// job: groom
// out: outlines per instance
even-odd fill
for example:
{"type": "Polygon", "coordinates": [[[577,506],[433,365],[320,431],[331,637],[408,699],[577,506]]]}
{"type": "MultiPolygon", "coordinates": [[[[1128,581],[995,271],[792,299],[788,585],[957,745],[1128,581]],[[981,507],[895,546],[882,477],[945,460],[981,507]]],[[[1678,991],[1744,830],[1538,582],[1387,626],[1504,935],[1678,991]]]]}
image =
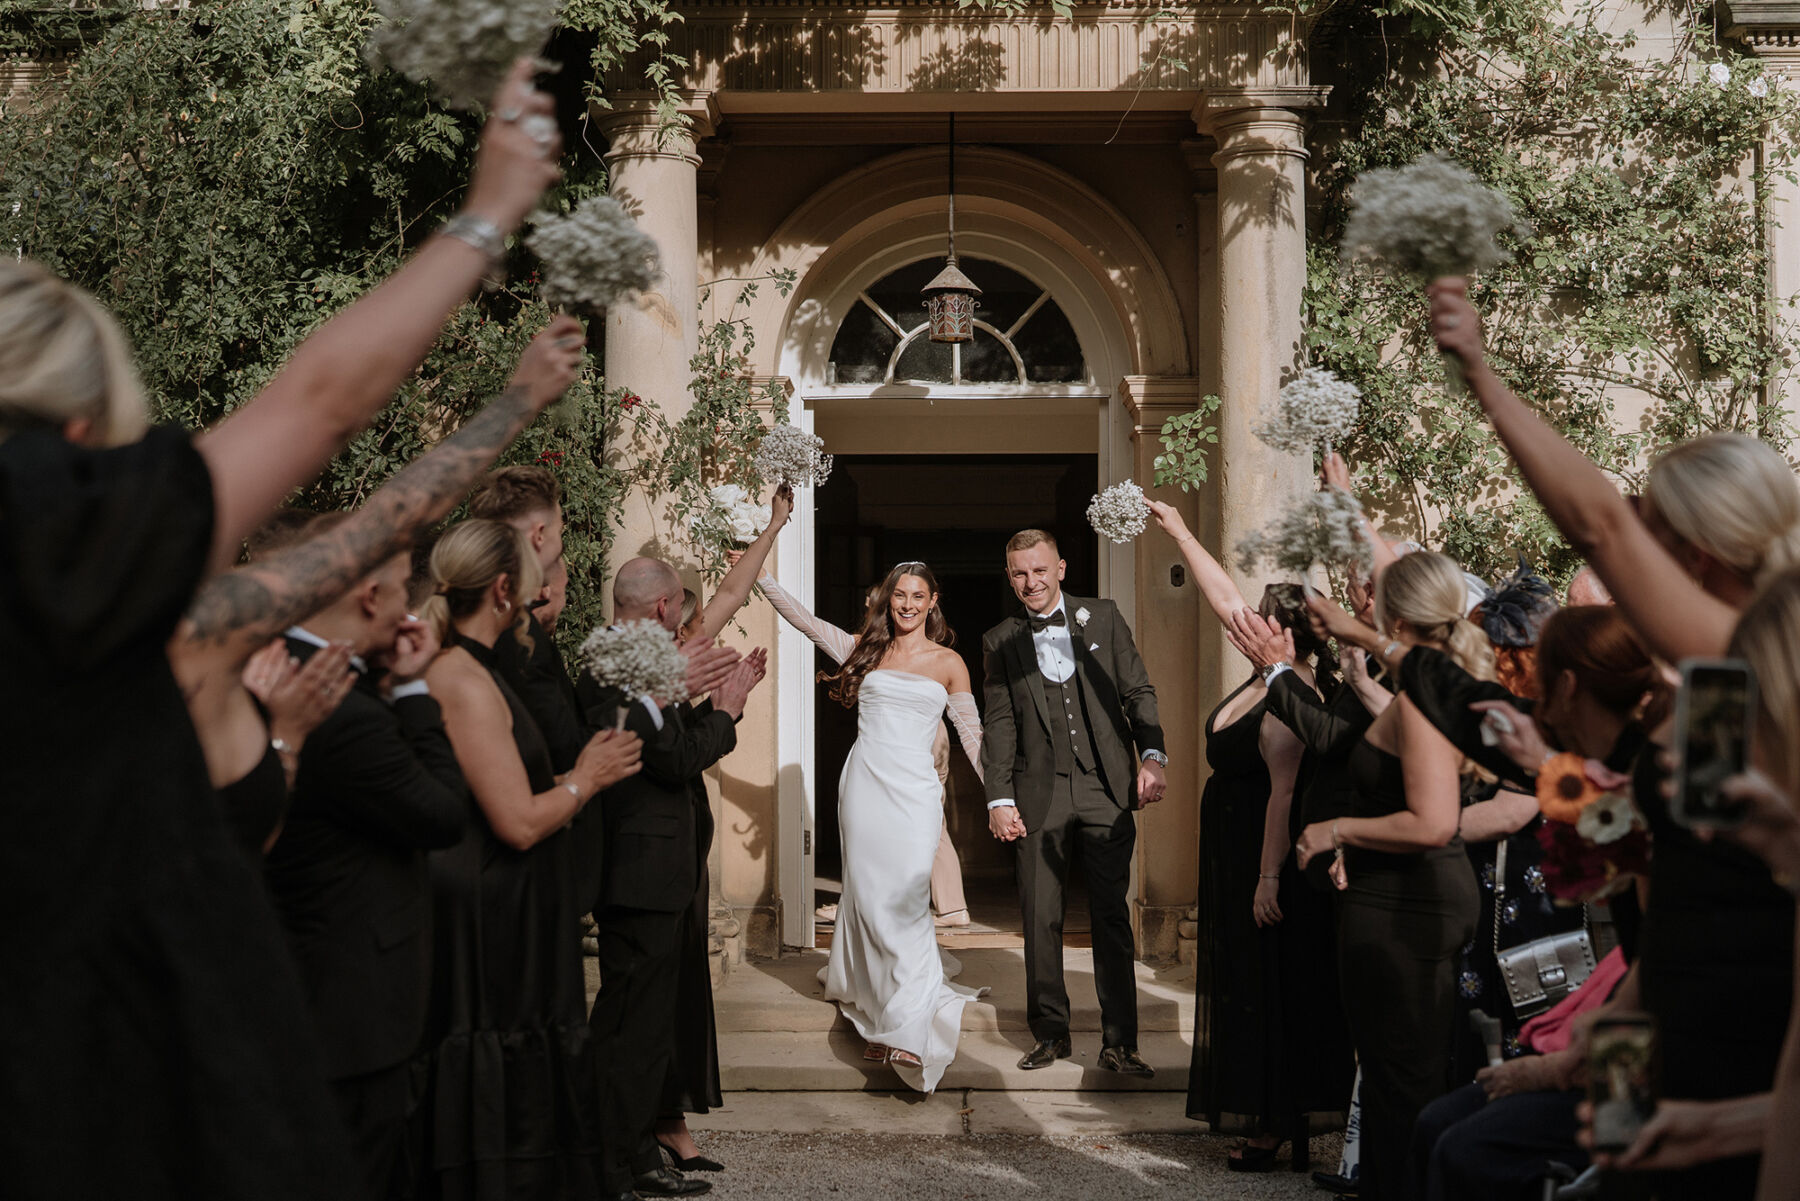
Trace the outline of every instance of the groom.
{"type": "Polygon", "coordinates": [[[1028,1020],[1036,1043],[1018,1064],[1024,1070],[1044,1068],[1072,1054],[1062,955],[1063,893],[1069,856],[1079,841],[1089,890],[1095,982],[1102,1013],[1101,1068],[1148,1077],[1154,1072],[1138,1055],[1134,949],[1127,895],[1135,832],[1134,809],[1162,799],[1167,761],[1153,688],[1123,617],[1111,601],[1064,596],[1060,584],[1066,570],[1052,535],[1030,528],[1015,535],[1005,547],[1008,582],[1028,612],[998,624],[983,637],[986,710],[981,754],[992,833],[999,839],[1018,842],[1017,868],[1024,917],[1028,1020]]]}

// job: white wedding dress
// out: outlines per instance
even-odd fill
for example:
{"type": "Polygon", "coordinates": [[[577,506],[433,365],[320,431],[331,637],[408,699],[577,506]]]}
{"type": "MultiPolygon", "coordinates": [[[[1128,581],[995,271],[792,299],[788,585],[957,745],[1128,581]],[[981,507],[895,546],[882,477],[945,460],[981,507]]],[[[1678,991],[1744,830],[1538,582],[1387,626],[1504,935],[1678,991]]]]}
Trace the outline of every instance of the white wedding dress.
{"type": "MultiPolygon", "coordinates": [[[[930,1094],[957,1053],[963,1005],[987,992],[951,983],[961,964],[938,947],[930,902],[930,877],[943,823],[942,788],[934,767],[932,747],[943,716],[948,710],[969,760],[979,768],[980,725],[971,693],[951,695],[934,679],[906,672],[877,668],[866,675],[858,693],[858,736],[841,771],[839,801],[844,880],[828,962],[821,975],[827,999],[835,1001],[863,1039],[917,1055],[921,1066],[890,1061],[902,1080],[913,1089],[930,1094]]],[[[780,615],[841,664],[856,644],[853,636],[815,618],[766,576],[758,584],[780,615]]]]}

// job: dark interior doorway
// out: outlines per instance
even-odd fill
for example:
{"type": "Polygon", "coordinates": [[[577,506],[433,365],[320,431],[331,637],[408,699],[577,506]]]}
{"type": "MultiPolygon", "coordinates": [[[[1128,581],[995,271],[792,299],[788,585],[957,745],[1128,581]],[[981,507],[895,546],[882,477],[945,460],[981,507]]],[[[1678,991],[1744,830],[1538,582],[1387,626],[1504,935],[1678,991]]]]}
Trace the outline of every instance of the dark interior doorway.
{"type": "MultiPolygon", "coordinates": [[[[982,634],[1019,608],[1003,576],[1004,542],[1019,529],[1036,526],[1053,532],[1068,566],[1065,590],[1092,596],[1097,590],[1098,543],[1084,515],[1097,481],[1097,456],[1091,455],[839,456],[830,479],[816,495],[815,573],[818,615],[848,630],[860,628],[867,591],[898,561],[922,560],[939,576],[941,605],[969,671],[978,706],[983,703],[982,634]]],[[[1016,930],[1018,922],[1011,851],[989,836],[982,785],[953,739],[947,821],[961,860],[972,914],[977,924],[1016,930]]],[[[856,715],[830,700],[819,685],[814,764],[818,790],[815,872],[822,882],[842,880],[837,787],[841,767],[856,736],[856,715]]],[[[821,653],[819,668],[831,666],[821,653]]]]}

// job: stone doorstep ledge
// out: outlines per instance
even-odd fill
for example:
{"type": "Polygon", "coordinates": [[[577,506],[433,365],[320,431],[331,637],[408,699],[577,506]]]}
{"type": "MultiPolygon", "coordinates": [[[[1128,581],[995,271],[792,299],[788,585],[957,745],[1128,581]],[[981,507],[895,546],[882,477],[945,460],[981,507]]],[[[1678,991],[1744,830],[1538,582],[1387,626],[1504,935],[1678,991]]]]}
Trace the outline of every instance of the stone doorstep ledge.
{"type": "MultiPolygon", "coordinates": [[[[1073,1056],[1047,1068],[1027,1072],[1016,1067],[1018,1059],[1032,1043],[1028,1032],[964,1032],[956,1056],[939,1085],[941,1091],[968,1089],[985,1091],[1081,1094],[1098,1093],[1186,1093],[1192,1049],[1189,1035],[1167,1031],[1140,1033],[1139,1052],[1157,1073],[1150,1080],[1098,1069],[1099,1035],[1076,1032],[1073,1056]]],[[[895,1091],[899,1080],[890,1068],[862,1060],[863,1041],[847,1030],[829,1033],[747,1032],[719,1035],[722,1087],[729,1092],[814,1092],[843,1093],[895,1091]]]]}
{"type": "Polygon", "coordinates": [[[993,1134],[1081,1135],[1138,1133],[1205,1134],[1207,1125],[1185,1117],[1183,1098],[1162,1093],[1005,1093],[960,1089],[941,1089],[929,1097],[907,1092],[725,1092],[723,1107],[691,1120],[704,1151],[706,1136],[712,1133],[882,1134],[951,1136],[993,1134]]]}

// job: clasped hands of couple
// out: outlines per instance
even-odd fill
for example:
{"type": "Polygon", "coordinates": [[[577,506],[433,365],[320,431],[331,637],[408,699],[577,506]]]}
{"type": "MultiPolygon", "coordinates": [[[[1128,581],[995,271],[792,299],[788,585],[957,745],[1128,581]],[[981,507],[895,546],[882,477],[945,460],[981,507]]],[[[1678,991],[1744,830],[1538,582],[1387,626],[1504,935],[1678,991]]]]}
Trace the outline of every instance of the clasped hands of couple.
{"type": "MultiPolygon", "coordinates": [[[[1136,782],[1138,801],[1137,808],[1142,809],[1161,800],[1166,790],[1166,778],[1161,766],[1150,759],[1141,763],[1136,782]]],[[[1015,805],[995,806],[989,810],[990,833],[1000,841],[1011,842],[1027,836],[1028,831],[1015,805]]]]}

